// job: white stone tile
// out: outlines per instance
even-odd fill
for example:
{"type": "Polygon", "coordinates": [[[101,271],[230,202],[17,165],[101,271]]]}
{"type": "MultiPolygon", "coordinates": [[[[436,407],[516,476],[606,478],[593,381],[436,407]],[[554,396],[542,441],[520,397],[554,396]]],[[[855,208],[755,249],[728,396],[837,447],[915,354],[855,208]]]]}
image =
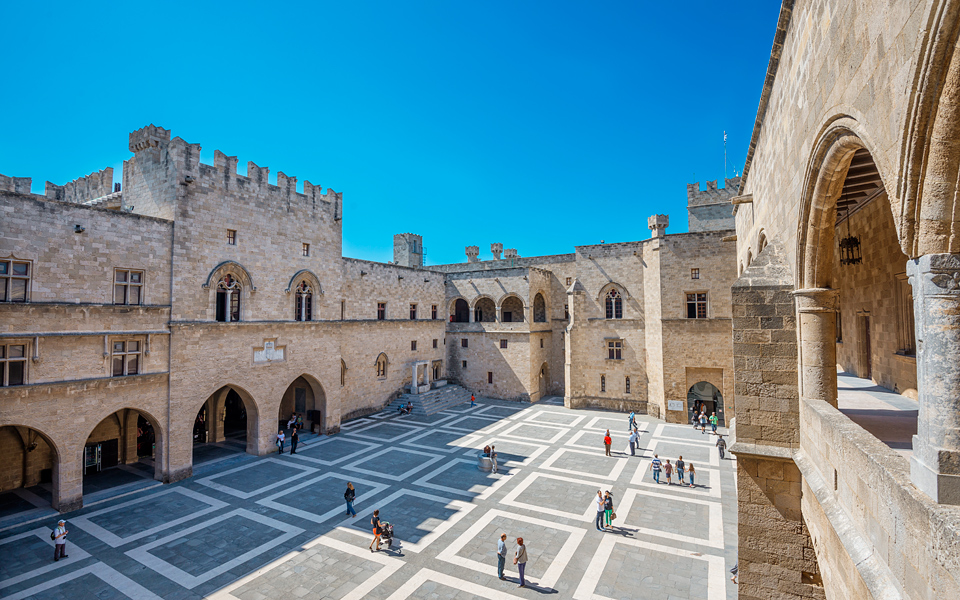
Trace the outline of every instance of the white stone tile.
{"type": "Polygon", "coordinates": [[[247,499],[253,496],[261,494],[277,487],[286,485],[298,480],[304,476],[318,471],[314,468],[302,465],[290,460],[281,460],[277,458],[268,458],[249,463],[239,467],[218,473],[214,475],[197,480],[197,483],[233,496],[243,499],[247,499]],[[302,472],[283,479],[250,492],[244,492],[215,481],[229,475],[265,464],[265,462],[270,462],[300,470],[302,472]]]}
{"type": "Polygon", "coordinates": [[[468,459],[452,459],[419,479],[413,482],[413,485],[417,485],[423,487],[468,496],[475,500],[483,500],[489,497],[510,480],[510,476],[506,474],[493,474],[495,481],[483,491],[478,493],[446,486],[436,483],[431,483],[430,480],[439,475],[444,471],[459,464],[473,465],[476,469],[476,459],[472,460],[468,459]]]}
{"type": "Polygon", "coordinates": [[[466,581],[428,569],[421,569],[407,580],[402,586],[389,596],[386,600],[404,600],[412,595],[420,586],[429,581],[433,581],[460,591],[492,600],[517,600],[517,596],[474,583],[466,581]]]}
{"type": "MultiPolygon", "coordinates": [[[[326,466],[333,466],[370,452],[376,449],[382,448],[382,444],[352,439],[347,440],[352,444],[360,444],[364,447],[357,451],[331,461],[304,455],[298,453],[289,457],[298,460],[306,461],[326,466]]],[[[313,449],[324,445],[341,443],[346,440],[342,437],[331,437],[320,442],[311,444],[302,450],[313,449]]]]}
{"type": "Polygon", "coordinates": [[[621,527],[628,530],[632,530],[649,537],[656,537],[681,542],[692,543],[722,550],[724,546],[722,515],[722,505],[716,502],[693,497],[683,498],[671,495],[628,488],[615,512],[620,512],[618,516],[623,518],[621,527]],[[638,496],[646,498],[656,498],[671,503],[683,503],[696,504],[708,507],[708,539],[678,534],[663,530],[630,525],[626,525],[626,520],[638,496]]]}
{"type": "Polygon", "coordinates": [[[281,497],[296,496],[295,492],[303,488],[326,484],[331,478],[344,481],[343,489],[346,490],[346,482],[363,485],[362,494],[358,491],[354,504],[355,510],[358,505],[369,503],[375,495],[388,488],[388,485],[341,474],[328,472],[298,484],[292,487],[287,487],[272,495],[257,501],[258,504],[286,513],[311,522],[320,523],[332,518],[346,513],[346,502],[323,513],[318,514],[291,506],[276,500],[281,497]]]}
{"type": "Polygon", "coordinates": [[[532,440],[536,443],[552,444],[558,441],[572,429],[570,428],[561,426],[532,423],[522,421],[514,423],[506,429],[497,432],[497,435],[507,438],[516,439],[523,441],[531,441],[530,439],[514,433],[517,430],[523,427],[534,427],[546,429],[551,429],[557,433],[549,440],[542,440],[538,439],[532,440]]]}
{"type": "Polygon", "coordinates": [[[528,415],[524,416],[523,420],[531,423],[567,427],[574,427],[587,417],[585,416],[578,416],[573,413],[565,414],[558,411],[554,411],[538,410],[540,411],[535,411],[528,415]],[[539,420],[546,414],[564,416],[569,418],[571,422],[565,423],[558,423],[547,420],[539,420]]]}
{"type": "MultiPolygon", "coordinates": [[[[17,552],[16,541],[36,536],[46,543],[50,548],[48,556],[50,560],[49,564],[20,575],[5,579],[0,581],[0,589],[43,575],[56,570],[63,570],[63,566],[53,561],[54,548],[55,542],[49,538],[53,530],[45,526],[0,540],[0,556],[17,552]]],[[[91,556],[70,540],[71,523],[67,522],[67,551],[69,564],[78,562],[91,556]]]]}
{"type": "Polygon", "coordinates": [[[381,451],[365,457],[355,462],[341,467],[342,470],[346,471],[362,473],[370,475],[388,477],[400,481],[405,480],[415,473],[444,458],[444,456],[439,454],[426,452],[400,446],[389,446],[381,451]],[[423,461],[413,468],[403,473],[395,473],[362,468],[356,465],[374,462],[377,457],[391,452],[401,452],[426,457],[423,461]]]}
{"type": "Polygon", "coordinates": [[[42,598],[45,591],[88,574],[92,574],[113,587],[128,597],[137,600],[163,600],[157,595],[103,563],[98,562],[94,564],[45,581],[39,584],[10,596],[5,596],[6,600],[19,600],[30,597],[42,598]]]}
{"type": "Polygon", "coordinates": [[[609,457],[609,460],[612,464],[608,473],[597,473],[560,468],[552,466],[554,462],[561,458],[565,453],[575,453],[597,457],[608,458],[604,455],[600,454],[595,451],[590,451],[573,448],[559,448],[548,458],[544,462],[539,468],[546,470],[554,471],[576,476],[607,480],[608,481],[616,481],[629,462],[629,458],[617,458],[609,457]]]}
{"type": "Polygon", "coordinates": [[[503,505],[526,509],[545,514],[589,522],[595,520],[596,508],[593,498],[581,513],[558,510],[518,501],[517,498],[539,478],[553,479],[573,484],[596,485],[595,482],[585,482],[581,479],[576,479],[545,473],[533,472],[505,496],[499,503],[503,505]]]}

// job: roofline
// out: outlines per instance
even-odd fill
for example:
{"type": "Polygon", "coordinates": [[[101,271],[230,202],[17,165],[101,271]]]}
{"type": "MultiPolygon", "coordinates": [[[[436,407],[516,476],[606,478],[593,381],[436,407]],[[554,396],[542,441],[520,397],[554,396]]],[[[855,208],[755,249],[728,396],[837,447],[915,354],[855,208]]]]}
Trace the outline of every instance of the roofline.
{"type": "Polygon", "coordinates": [[[741,177],[739,194],[743,195],[747,182],[751,163],[759,138],[772,90],[778,70],[784,43],[791,19],[795,0],[782,0],[782,4],[762,92],[748,151],[741,177]]]}

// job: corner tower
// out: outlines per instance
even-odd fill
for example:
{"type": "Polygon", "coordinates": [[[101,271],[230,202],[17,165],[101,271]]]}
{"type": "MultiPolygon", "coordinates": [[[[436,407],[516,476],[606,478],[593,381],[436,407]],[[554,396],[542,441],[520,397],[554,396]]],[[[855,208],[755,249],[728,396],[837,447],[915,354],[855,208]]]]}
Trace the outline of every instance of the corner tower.
{"type": "Polygon", "coordinates": [[[410,267],[422,267],[423,263],[424,253],[422,245],[422,236],[411,233],[394,234],[394,262],[398,265],[410,267]]]}

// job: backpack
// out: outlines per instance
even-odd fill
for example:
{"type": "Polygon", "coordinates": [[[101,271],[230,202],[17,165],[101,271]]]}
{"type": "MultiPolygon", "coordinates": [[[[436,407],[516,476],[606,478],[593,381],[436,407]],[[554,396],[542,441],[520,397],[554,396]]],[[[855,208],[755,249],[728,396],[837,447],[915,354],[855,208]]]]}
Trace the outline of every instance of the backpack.
{"type": "Polygon", "coordinates": [[[55,531],[51,531],[50,538],[52,540],[56,540],[56,533],[55,531]]]}

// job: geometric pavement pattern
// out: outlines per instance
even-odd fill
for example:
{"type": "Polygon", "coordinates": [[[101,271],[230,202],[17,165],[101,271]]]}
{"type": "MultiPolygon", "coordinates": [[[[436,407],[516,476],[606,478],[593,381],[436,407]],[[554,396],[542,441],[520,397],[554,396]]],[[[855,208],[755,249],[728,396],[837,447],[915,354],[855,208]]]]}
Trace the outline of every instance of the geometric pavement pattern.
{"type": "Polygon", "coordinates": [[[392,600],[438,598],[509,600],[555,594],[556,599],[599,600],[623,598],[733,600],[737,594],[728,572],[737,559],[735,457],[719,460],[713,435],[639,415],[640,444],[634,457],[627,449],[627,416],[606,411],[565,409],[556,399],[530,404],[481,399],[477,406],[461,405],[431,416],[401,415],[386,411],[343,424],[341,432],[300,446],[297,455],[237,455],[194,477],[172,484],[123,495],[67,515],[69,559],[54,564],[49,534],[56,518],[0,530],[0,597],[15,600],[34,598],[185,599],[251,600],[316,598],[392,600]],[[673,462],[681,455],[696,467],[696,488],[655,482],[649,466],[654,453],[673,462]],[[399,547],[371,554],[369,519],[374,509],[394,525],[399,547]],[[596,490],[612,491],[617,517],[610,532],[594,529],[596,490]],[[484,473],[477,468],[476,454],[487,443],[497,446],[500,474],[484,473]],[[518,574],[511,560],[517,536],[527,545],[526,589],[518,588],[518,574]],[[507,582],[496,579],[496,550],[500,532],[508,534],[507,582]],[[357,518],[347,518],[342,495],[347,481],[355,483],[357,518]],[[605,456],[602,439],[608,428],[613,438],[612,457],[605,456]]]}

